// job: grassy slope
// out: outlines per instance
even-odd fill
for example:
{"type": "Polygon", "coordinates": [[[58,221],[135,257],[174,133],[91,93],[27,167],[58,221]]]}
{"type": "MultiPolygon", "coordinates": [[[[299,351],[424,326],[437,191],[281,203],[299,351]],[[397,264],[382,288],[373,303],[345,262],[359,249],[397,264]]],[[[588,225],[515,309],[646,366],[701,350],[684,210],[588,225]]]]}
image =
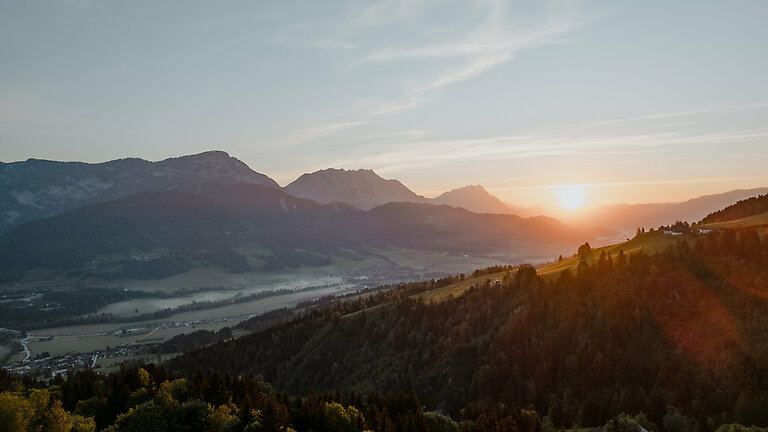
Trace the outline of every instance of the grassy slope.
{"type": "MultiPolygon", "coordinates": [[[[667,235],[659,231],[649,232],[625,242],[621,243],[593,249],[591,253],[586,260],[589,264],[596,263],[602,251],[609,253],[614,257],[623,249],[624,253],[627,255],[641,250],[648,254],[652,254],[664,250],[668,245],[673,245],[679,240],[687,239],[691,244],[695,237],[688,235],[677,236],[667,235]]],[[[544,276],[553,275],[559,275],[562,270],[568,269],[575,271],[579,262],[578,256],[574,255],[561,262],[552,263],[538,270],[539,274],[544,276]]]]}
{"type": "Polygon", "coordinates": [[[500,272],[466,279],[447,286],[428,291],[410,296],[415,299],[420,298],[427,302],[431,300],[438,301],[442,301],[447,299],[451,294],[455,297],[461,295],[473,285],[477,283],[481,283],[487,280],[492,280],[496,279],[501,280],[506,272],[500,272]]]}
{"type": "Polygon", "coordinates": [[[717,222],[705,225],[704,226],[708,228],[723,229],[736,229],[768,226],[768,212],[758,214],[739,219],[722,222],[717,222]]]}
{"type": "MultiPolygon", "coordinates": [[[[659,231],[649,232],[625,242],[593,249],[591,254],[587,257],[587,262],[591,264],[595,263],[603,250],[615,257],[622,248],[627,255],[642,250],[649,255],[664,250],[668,245],[673,245],[679,240],[687,239],[692,245],[695,240],[696,236],[678,236],[666,235],[659,231]]],[[[504,272],[490,274],[466,279],[447,286],[413,295],[412,298],[423,298],[427,303],[431,300],[440,301],[447,299],[450,295],[457,296],[461,295],[475,283],[481,283],[486,280],[503,279],[504,272]]],[[[543,276],[554,275],[559,275],[562,270],[569,269],[575,271],[579,262],[579,258],[575,255],[560,262],[552,263],[539,269],[538,273],[543,276]]],[[[768,214],[762,215],[768,219],[768,214]]]]}

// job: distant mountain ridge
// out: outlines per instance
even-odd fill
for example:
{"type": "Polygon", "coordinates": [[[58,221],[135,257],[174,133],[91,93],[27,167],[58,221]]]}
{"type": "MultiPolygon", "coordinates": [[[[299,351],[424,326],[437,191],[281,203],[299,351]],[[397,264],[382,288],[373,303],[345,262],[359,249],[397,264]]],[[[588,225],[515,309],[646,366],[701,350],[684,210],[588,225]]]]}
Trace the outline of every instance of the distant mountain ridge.
{"type": "Polygon", "coordinates": [[[435,198],[427,198],[417,194],[397,180],[384,179],[372,170],[366,169],[353,170],[337,169],[326,169],[304,174],[283,189],[295,197],[310,199],[322,204],[341,202],[349,204],[361,210],[369,210],[381,205],[398,202],[425,203],[458,207],[477,213],[515,214],[521,216],[529,216],[531,211],[505,203],[479,185],[466,186],[446,192],[435,198]]]}
{"type": "MultiPolygon", "coordinates": [[[[348,170],[340,169],[326,169],[303,175],[283,188],[266,175],[254,171],[241,161],[221,151],[207,152],[152,162],[136,158],[120,159],[102,163],[62,162],[34,159],[20,162],[0,163],[0,235],[26,222],[55,215],[84,206],[147,191],[175,190],[199,193],[218,185],[255,184],[282,190],[295,197],[314,201],[321,204],[342,203],[367,212],[381,205],[400,202],[443,205],[462,208],[476,213],[507,214],[530,216],[542,211],[518,207],[504,202],[479,185],[461,187],[444,193],[435,198],[427,198],[412,191],[399,181],[384,179],[369,169],[348,170]]],[[[768,188],[755,188],[699,197],[680,203],[659,203],[606,206],[587,210],[579,215],[564,219],[567,223],[633,232],[636,227],[653,227],[672,223],[676,220],[698,221],[709,213],[745,198],[767,193],[768,188]]]]}
{"type": "Polygon", "coordinates": [[[698,222],[712,212],[722,209],[738,201],[768,193],[768,187],[736,190],[718,194],[705,195],[682,202],[670,203],[625,204],[604,206],[587,210],[580,216],[568,219],[564,219],[566,223],[577,224],[589,224],[633,233],[637,227],[653,228],[671,224],[678,220],[693,222],[698,222]]]}
{"type": "Polygon", "coordinates": [[[61,213],[81,206],[113,199],[145,191],[178,190],[197,192],[211,185],[245,183],[262,185],[279,189],[278,183],[265,175],[251,170],[246,164],[222,151],[209,151],[203,153],[167,159],[156,162],[135,158],[121,159],[95,164],[79,162],[63,162],[35,159],[9,163],[0,163],[0,234],[25,222],[61,213]]]}
{"type": "Polygon", "coordinates": [[[172,158],[154,162],[138,158],[119,159],[101,163],[68,162],[37,159],[7,163],[0,162],[0,235],[26,222],[56,215],[83,206],[115,199],[146,191],[177,190],[196,193],[217,185],[244,184],[257,184],[283,190],[294,197],[312,200],[320,204],[343,203],[365,211],[393,202],[428,203],[458,207],[477,213],[516,214],[522,216],[532,215],[527,209],[508,205],[489,193],[481,186],[469,186],[449,191],[433,199],[416,194],[398,180],[382,178],[370,169],[349,170],[332,168],[305,174],[283,188],[266,175],[254,171],[243,162],[222,151],[208,151],[203,153],[172,158]]]}
{"type": "Polygon", "coordinates": [[[332,263],[334,254],[343,250],[345,254],[359,247],[391,247],[466,254],[514,256],[520,259],[555,255],[574,248],[590,237],[589,233],[571,228],[551,218],[542,217],[525,219],[512,215],[476,214],[460,208],[413,203],[389,203],[366,212],[341,203],[322,205],[310,200],[293,197],[276,188],[260,185],[243,183],[212,188],[197,194],[174,190],[145,192],[83,207],[51,217],[32,221],[15,228],[0,238],[0,281],[20,281],[29,270],[45,269],[74,276],[96,276],[108,279],[151,279],[165,277],[198,267],[217,266],[234,272],[291,267],[299,265],[321,266],[332,263]]]}
{"type": "Polygon", "coordinates": [[[381,205],[393,202],[427,202],[426,198],[413,192],[397,180],[389,180],[381,178],[372,170],[363,169],[351,170],[329,168],[311,173],[304,174],[284,188],[286,192],[296,197],[310,199],[321,204],[327,204],[335,202],[341,202],[349,204],[361,210],[368,210],[381,205]]]}
{"type": "Polygon", "coordinates": [[[526,216],[527,210],[520,207],[515,207],[503,202],[497,197],[491,194],[482,185],[470,185],[443,193],[437,197],[430,200],[431,203],[459,207],[478,213],[513,214],[520,216],[526,216]]]}

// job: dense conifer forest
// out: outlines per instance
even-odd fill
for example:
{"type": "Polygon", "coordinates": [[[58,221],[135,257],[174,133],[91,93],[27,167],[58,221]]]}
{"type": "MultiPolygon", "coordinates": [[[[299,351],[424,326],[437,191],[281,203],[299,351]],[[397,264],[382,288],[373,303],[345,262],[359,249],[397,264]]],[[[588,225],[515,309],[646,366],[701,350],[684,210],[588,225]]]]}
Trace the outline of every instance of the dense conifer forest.
{"type": "Polygon", "coordinates": [[[594,266],[581,261],[577,272],[566,271],[554,278],[540,277],[531,266],[508,272],[499,284],[490,280],[449,301],[426,303],[410,296],[440,282],[407,284],[387,294],[337,304],[234,341],[218,343],[170,361],[168,367],[178,370],[210,369],[232,374],[255,374],[282,391],[303,395],[311,391],[416,391],[427,408],[457,416],[468,403],[495,404],[518,407],[534,406],[546,424],[564,428],[601,425],[620,413],[644,413],[650,422],[668,431],[710,431],[730,422],[768,426],[768,350],[768,314],[768,246],[753,230],[715,232],[701,237],[694,245],[683,241],[654,256],[639,252],[601,257],[594,266]]]}

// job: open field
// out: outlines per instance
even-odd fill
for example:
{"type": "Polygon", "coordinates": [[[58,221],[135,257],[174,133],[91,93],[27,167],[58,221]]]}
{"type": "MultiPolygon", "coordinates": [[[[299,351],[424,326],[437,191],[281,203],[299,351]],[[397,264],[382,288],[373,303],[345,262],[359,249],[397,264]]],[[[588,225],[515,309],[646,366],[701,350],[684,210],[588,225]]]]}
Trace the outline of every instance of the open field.
{"type": "Polygon", "coordinates": [[[111,334],[79,336],[62,336],[49,340],[39,341],[34,337],[28,345],[33,358],[37,355],[46,352],[53,357],[71,353],[83,353],[106,349],[107,346],[111,347],[115,347],[122,344],[131,344],[136,342],[138,338],[149,333],[150,329],[143,329],[129,333],[124,336],[111,334]]]}
{"type": "Polygon", "coordinates": [[[202,329],[216,331],[226,326],[231,326],[250,316],[285,307],[291,307],[301,302],[315,299],[324,296],[348,291],[349,285],[318,288],[317,290],[298,291],[220,307],[179,313],[165,318],[127,323],[105,323],[48,328],[30,331],[31,337],[28,346],[33,357],[46,351],[52,356],[95,351],[126,344],[153,342],[161,342],[179,334],[188,333],[202,329]],[[127,329],[124,335],[122,329],[127,329]]]}
{"type": "Polygon", "coordinates": [[[481,283],[487,280],[501,280],[506,272],[500,272],[472,278],[467,278],[463,281],[460,281],[450,285],[410,296],[411,298],[418,299],[422,299],[426,302],[433,301],[444,301],[452,295],[455,297],[461,295],[473,285],[477,283],[481,283]]]}
{"type": "Polygon", "coordinates": [[[315,291],[326,289],[341,290],[351,288],[350,284],[344,284],[342,277],[322,276],[313,279],[300,276],[293,278],[288,276],[284,279],[276,280],[270,283],[254,285],[237,289],[220,289],[193,293],[176,297],[152,297],[132,299],[110,304],[98,310],[97,314],[111,314],[117,317],[151,313],[167,309],[173,309],[181,306],[207,302],[212,303],[228,300],[235,300],[258,294],[280,291],[298,291],[302,290],[315,291]]]}
{"type": "MultiPolygon", "coordinates": [[[[604,251],[611,254],[614,258],[622,249],[627,256],[633,253],[641,250],[648,254],[652,254],[663,250],[670,245],[674,245],[677,241],[688,240],[691,244],[697,236],[689,235],[674,236],[665,234],[659,231],[653,232],[649,232],[622,243],[592,249],[592,251],[586,258],[587,263],[592,264],[596,263],[600,255],[604,251]]],[[[537,270],[539,274],[545,276],[559,275],[562,270],[569,269],[574,272],[578,266],[579,258],[576,254],[559,262],[552,263],[544,266],[537,270]]]]}
{"type": "Polygon", "coordinates": [[[730,221],[712,223],[705,225],[705,227],[717,229],[734,229],[756,227],[768,227],[768,212],[763,213],[743,218],[730,221]]]}
{"type": "Polygon", "coordinates": [[[40,332],[32,332],[28,346],[32,357],[47,351],[52,357],[71,353],[81,353],[104,350],[108,347],[114,348],[120,345],[154,342],[155,343],[162,342],[180,334],[189,333],[199,330],[206,330],[217,331],[226,326],[233,324],[229,322],[217,322],[155,329],[145,326],[131,325],[129,330],[124,335],[121,328],[114,326],[86,326],[79,327],[40,330],[40,332]],[[92,333],[74,333],[84,330],[92,333]]]}

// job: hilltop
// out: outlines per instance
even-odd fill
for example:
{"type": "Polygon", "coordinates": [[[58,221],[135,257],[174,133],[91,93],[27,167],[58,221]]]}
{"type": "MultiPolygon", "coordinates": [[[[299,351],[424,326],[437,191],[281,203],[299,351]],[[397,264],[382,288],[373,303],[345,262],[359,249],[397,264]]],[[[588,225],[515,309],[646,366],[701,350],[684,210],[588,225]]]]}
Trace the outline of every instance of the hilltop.
{"type": "Polygon", "coordinates": [[[393,202],[427,202],[427,199],[413,192],[397,180],[389,180],[381,178],[372,170],[361,169],[357,170],[331,169],[326,169],[304,174],[284,188],[286,192],[296,197],[310,199],[321,204],[326,204],[337,202],[349,204],[361,210],[368,210],[381,205],[393,202]]]}
{"type": "Polygon", "coordinates": [[[701,223],[705,225],[722,227],[726,225],[720,225],[717,223],[734,222],[740,227],[762,225],[768,223],[768,194],[764,194],[739,201],[721,210],[709,214],[702,219],[701,223]]]}
{"type": "Polygon", "coordinates": [[[436,204],[447,205],[464,208],[471,211],[479,213],[514,214],[524,217],[525,209],[517,207],[514,208],[500,200],[499,198],[491,194],[484,188],[480,185],[471,185],[445,192],[430,201],[436,204]]]}

